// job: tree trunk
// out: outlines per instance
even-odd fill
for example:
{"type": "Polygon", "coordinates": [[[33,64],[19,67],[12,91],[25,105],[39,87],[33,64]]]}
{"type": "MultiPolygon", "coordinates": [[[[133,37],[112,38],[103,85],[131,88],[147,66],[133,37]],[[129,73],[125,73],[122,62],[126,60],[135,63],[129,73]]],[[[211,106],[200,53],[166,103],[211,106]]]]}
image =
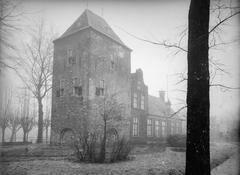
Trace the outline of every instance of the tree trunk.
{"type": "Polygon", "coordinates": [[[106,122],[108,121],[104,120],[104,131],[103,135],[104,133],[103,140],[101,147],[100,161],[103,162],[104,162],[105,158],[106,148],[106,122]]]}
{"type": "Polygon", "coordinates": [[[6,142],[5,141],[5,128],[2,128],[2,143],[6,142]]]}
{"type": "Polygon", "coordinates": [[[26,141],[28,141],[28,138],[29,130],[26,134],[26,141]]]}
{"type": "Polygon", "coordinates": [[[10,139],[10,142],[13,142],[16,131],[13,127],[10,139]]]}
{"type": "Polygon", "coordinates": [[[48,125],[46,128],[46,143],[48,143],[48,125]]]}
{"type": "Polygon", "coordinates": [[[14,135],[14,140],[13,138],[14,142],[18,141],[16,139],[16,135],[18,131],[16,131],[14,135]]]}
{"type": "Polygon", "coordinates": [[[23,132],[23,142],[26,142],[27,141],[26,136],[27,133],[24,131],[23,132]]]}
{"type": "Polygon", "coordinates": [[[43,139],[43,111],[42,98],[38,98],[38,130],[37,143],[42,143],[43,139]]]}
{"type": "Polygon", "coordinates": [[[187,101],[187,140],[186,163],[186,175],[210,175],[210,162],[209,139],[209,111],[210,107],[209,94],[209,76],[208,53],[208,41],[209,19],[209,8],[210,0],[191,0],[189,12],[189,20],[188,55],[187,59],[188,61],[188,78],[187,101]]]}

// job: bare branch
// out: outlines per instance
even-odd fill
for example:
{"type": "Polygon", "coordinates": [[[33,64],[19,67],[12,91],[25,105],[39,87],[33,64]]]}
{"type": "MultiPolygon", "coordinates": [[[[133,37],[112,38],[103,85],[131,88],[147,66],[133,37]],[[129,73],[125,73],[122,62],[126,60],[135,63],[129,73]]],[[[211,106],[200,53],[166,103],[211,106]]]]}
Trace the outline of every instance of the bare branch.
{"type": "Polygon", "coordinates": [[[167,41],[160,42],[156,42],[142,38],[128,32],[120,27],[116,26],[117,27],[121,30],[123,31],[134,38],[138,40],[146,42],[152,44],[162,46],[166,48],[176,48],[184,52],[187,52],[187,49],[184,48],[179,45],[180,43],[181,45],[181,38],[177,45],[175,42],[174,44],[168,43],[167,42],[167,41]]]}
{"type": "Polygon", "coordinates": [[[210,87],[219,87],[232,90],[239,90],[240,88],[240,87],[232,87],[220,84],[210,84],[210,87]]]}
{"type": "Polygon", "coordinates": [[[180,108],[175,112],[173,113],[169,116],[168,117],[170,118],[174,116],[180,112],[184,109],[188,107],[186,106],[184,106],[180,108]]]}
{"type": "Polygon", "coordinates": [[[230,15],[223,19],[220,19],[220,20],[213,28],[209,30],[209,35],[211,33],[219,27],[219,26],[233,17],[239,14],[240,14],[240,11],[238,11],[230,15]]]}

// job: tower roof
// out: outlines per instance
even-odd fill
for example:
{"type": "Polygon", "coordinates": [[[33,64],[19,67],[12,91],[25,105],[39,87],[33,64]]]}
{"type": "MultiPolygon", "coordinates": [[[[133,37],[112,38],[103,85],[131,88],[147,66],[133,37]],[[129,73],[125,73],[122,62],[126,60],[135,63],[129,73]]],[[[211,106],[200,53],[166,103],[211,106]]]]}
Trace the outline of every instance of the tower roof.
{"type": "Polygon", "coordinates": [[[128,48],[129,49],[120,39],[111,28],[103,18],[95,14],[91,11],[87,9],[77,18],[77,19],[57,40],[68,36],[73,34],[82,30],[90,27],[101,33],[106,36],[110,38],[116,42],[128,48]]]}

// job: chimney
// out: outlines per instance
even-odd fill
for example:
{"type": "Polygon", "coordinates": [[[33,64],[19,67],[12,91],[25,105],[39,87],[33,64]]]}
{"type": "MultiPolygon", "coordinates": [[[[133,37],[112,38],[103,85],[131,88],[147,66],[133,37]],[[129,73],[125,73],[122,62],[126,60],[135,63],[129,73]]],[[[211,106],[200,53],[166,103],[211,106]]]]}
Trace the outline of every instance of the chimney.
{"type": "Polygon", "coordinates": [[[160,92],[159,90],[159,97],[164,103],[165,101],[165,91],[161,90],[160,92]]]}

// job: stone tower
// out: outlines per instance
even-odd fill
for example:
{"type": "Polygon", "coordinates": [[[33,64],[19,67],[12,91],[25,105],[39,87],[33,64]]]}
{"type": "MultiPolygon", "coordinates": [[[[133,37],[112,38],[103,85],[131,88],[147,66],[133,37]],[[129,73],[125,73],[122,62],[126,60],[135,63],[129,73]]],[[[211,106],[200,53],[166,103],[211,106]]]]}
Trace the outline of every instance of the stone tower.
{"type": "MultiPolygon", "coordinates": [[[[53,81],[52,96],[52,108],[51,141],[52,143],[61,141],[70,138],[72,134],[79,132],[84,132],[91,114],[92,103],[105,94],[119,93],[117,100],[125,106],[125,117],[130,119],[131,107],[130,73],[131,64],[130,55],[131,51],[120,39],[114,32],[104,19],[95,14],[89,10],[85,10],[82,14],[67,30],[62,36],[54,41],[53,81]]],[[[129,129],[125,129],[126,134],[130,133],[129,129]]]]}

